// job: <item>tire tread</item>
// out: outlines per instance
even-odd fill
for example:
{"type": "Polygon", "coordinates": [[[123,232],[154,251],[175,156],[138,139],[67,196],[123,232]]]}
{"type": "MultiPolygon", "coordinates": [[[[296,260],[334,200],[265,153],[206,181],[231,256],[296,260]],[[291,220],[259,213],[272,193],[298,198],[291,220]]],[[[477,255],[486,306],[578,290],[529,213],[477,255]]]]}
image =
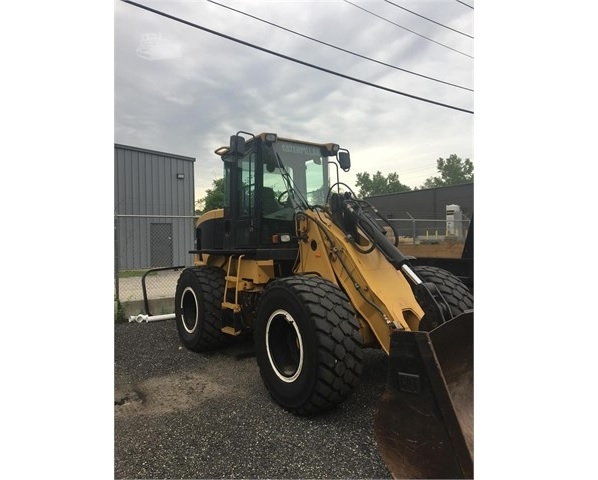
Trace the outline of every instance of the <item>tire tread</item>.
{"type": "Polygon", "coordinates": [[[224,346],[230,341],[230,337],[221,332],[221,306],[225,284],[224,271],[217,267],[204,266],[200,267],[192,267],[185,269],[179,278],[177,285],[176,316],[179,334],[186,348],[196,352],[211,350],[224,346]],[[203,317],[199,311],[200,323],[199,330],[191,341],[185,339],[182,332],[183,328],[178,305],[181,291],[192,281],[186,277],[192,274],[199,285],[199,292],[195,292],[198,297],[199,309],[203,309],[203,317]]]}
{"type": "Polygon", "coordinates": [[[326,280],[318,277],[295,276],[281,279],[271,283],[266,289],[264,295],[271,288],[284,284],[285,288],[292,290],[299,299],[314,323],[318,354],[318,373],[314,388],[308,399],[300,406],[291,408],[283,405],[283,407],[295,414],[300,415],[312,414],[330,409],[343,401],[352,393],[358,382],[362,371],[362,363],[363,355],[359,324],[355,316],[355,312],[347,297],[337,286],[326,280]]]}

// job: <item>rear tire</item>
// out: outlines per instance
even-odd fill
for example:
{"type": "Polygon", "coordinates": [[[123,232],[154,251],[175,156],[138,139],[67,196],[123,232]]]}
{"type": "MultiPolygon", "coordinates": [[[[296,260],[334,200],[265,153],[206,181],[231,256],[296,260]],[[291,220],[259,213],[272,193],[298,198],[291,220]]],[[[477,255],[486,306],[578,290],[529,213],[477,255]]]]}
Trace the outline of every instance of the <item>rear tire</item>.
{"type": "Polygon", "coordinates": [[[183,271],[178,281],[175,296],[175,317],[180,340],[187,349],[194,351],[202,351],[217,348],[225,345],[230,341],[230,337],[221,332],[221,305],[223,300],[225,284],[225,274],[223,270],[216,267],[205,266],[188,268],[183,271]]]}
{"type": "MultiPolygon", "coordinates": [[[[468,310],[473,309],[473,296],[467,287],[457,276],[446,270],[437,267],[429,266],[415,266],[411,268],[423,282],[433,283],[445,299],[450,309],[451,319],[468,310]]],[[[435,325],[427,327],[420,326],[420,330],[431,330],[435,325]]]]}
{"type": "Polygon", "coordinates": [[[254,334],[256,356],[262,378],[273,399],[286,410],[298,415],[314,413],[326,410],[342,402],[351,394],[358,382],[362,369],[362,349],[359,327],[354,310],[344,293],[335,284],[318,277],[296,276],[273,281],[264,291],[257,307],[254,334]]]}

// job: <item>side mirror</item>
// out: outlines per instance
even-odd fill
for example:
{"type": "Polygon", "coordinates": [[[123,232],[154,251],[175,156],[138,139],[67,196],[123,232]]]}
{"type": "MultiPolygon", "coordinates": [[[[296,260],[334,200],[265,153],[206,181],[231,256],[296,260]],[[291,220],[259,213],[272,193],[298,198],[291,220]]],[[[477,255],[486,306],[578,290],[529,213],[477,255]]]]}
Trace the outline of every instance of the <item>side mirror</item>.
{"type": "Polygon", "coordinates": [[[340,166],[343,171],[348,172],[350,168],[351,164],[350,159],[350,155],[348,151],[346,150],[338,151],[337,158],[340,166]]]}
{"type": "Polygon", "coordinates": [[[245,140],[242,136],[238,135],[234,135],[230,137],[230,154],[234,156],[243,156],[245,153],[245,140]]]}

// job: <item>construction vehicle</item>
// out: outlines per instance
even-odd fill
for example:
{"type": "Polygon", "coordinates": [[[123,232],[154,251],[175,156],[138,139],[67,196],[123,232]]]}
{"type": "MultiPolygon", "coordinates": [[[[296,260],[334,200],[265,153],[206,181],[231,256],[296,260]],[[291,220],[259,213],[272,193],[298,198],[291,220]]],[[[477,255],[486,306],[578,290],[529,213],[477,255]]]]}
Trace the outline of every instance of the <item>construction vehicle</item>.
{"type": "Polygon", "coordinates": [[[380,348],[389,355],[388,384],[377,411],[375,433],[383,458],[395,478],[467,478],[473,476],[473,294],[456,275],[435,266],[416,266],[398,248],[398,237],[391,224],[370,204],[357,198],[349,186],[339,181],[339,170],[350,171],[350,152],[334,143],[321,144],[282,138],[273,133],[253,134],[241,131],[230,137],[229,145],[214,150],[224,163],[225,207],[204,213],[197,222],[194,266],[182,270],[175,293],[175,319],[182,344],[190,350],[201,351],[226,345],[233,337],[248,333],[253,335],[255,354],[263,381],[272,398],[282,407],[299,416],[328,410],[348,398],[359,383],[364,347],[380,348]]]}

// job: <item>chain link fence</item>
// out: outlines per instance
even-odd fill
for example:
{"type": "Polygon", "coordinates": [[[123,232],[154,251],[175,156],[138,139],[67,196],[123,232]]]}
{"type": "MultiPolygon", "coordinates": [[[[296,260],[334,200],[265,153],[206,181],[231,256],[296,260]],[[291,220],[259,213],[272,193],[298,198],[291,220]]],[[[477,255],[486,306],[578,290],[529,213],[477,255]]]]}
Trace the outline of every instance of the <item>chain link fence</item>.
{"type": "MultiPolygon", "coordinates": [[[[126,321],[141,314],[150,316],[174,314],[174,299],[177,281],[182,269],[193,264],[193,256],[187,252],[193,249],[194,227],[195,218],[190,217],[124,216],[115,216],[115,317],[117,321],[126,321]],[[177,245],[177,241],[185,245],[177,245]]],[[[389,220],[399,236],[399,243],[405,246],[430,244],[459,243],[464,241],[470,224],[470,219],[450,220],[442,219],[393,218],[389,220]]]]}
{"type": "Polygon", "coordinates": [[[398,235],[402,243],[423,244],[427,243],[450,242],[460,242],[465,240],[472,220],[465,218],[459,220],[435,219],[397,218],[393,218],[388,220],[394,228],[398,235]]]}
{"type": "Polygon", "coordinates": [[[115,266],[114,271],[115,299],[115,321],[126,321],[139,315],[154,316],[174,313],[174,299],[177,281],[182,269],[193,264],[193,256],[187,252],[194,249],[194,226],[196,217],[184,216],[115,215],[115,266]]]}
{"type": "Polygon", "coordinates": [[[186,266],[176,266],[136,271],[127,271],[117,272],[115,281],[117,290],[116,295],[119,311],[117,316],[119,320],[130,319],[131,316],[144,315],[150,316],[174,313],[174,299],[177,281],[181,271],[186,266]]]}

